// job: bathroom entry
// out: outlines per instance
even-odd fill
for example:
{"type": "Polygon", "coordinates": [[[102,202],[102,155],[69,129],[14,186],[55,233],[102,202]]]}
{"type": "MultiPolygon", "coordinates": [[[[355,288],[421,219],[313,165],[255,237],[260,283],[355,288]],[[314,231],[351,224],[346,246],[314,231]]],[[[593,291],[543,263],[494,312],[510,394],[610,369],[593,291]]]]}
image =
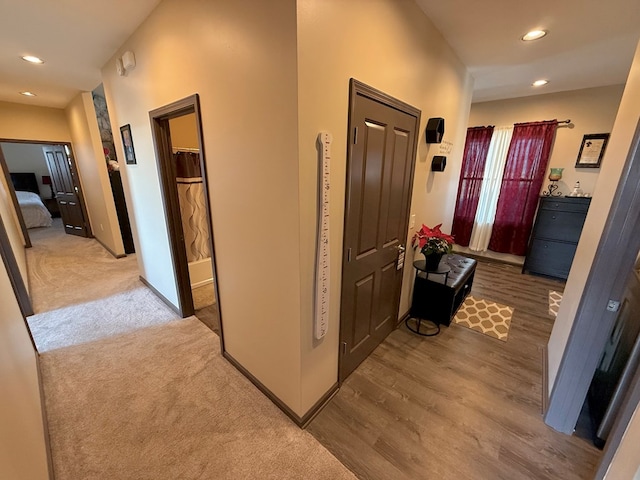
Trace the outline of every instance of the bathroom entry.
{"type": "Polygon", "coordinates": [[[213,268],[209,226],[207,216],[204,180],[202,176],[202,169],[195,112],[169,119],[169,126],[173,159],[176,170],[176,180],[184,243],[186,251],[191,292],[196,316],[214,331],[219,334],[215,311],[215,291],[213,283],[213,268]]]}
{"type": "Polygon", "coordinates": [[[197,94],[150,112],[150,117],[157,156],[163,198],[178,294],[180,314],[185,317],[195,314],[201,321],[220,336],[222,342],[222,327],[220,319],[220,308],[218,299],[213,236],[208,196],[205,156],[202,139],[202,129],[199,111],[199,99],[197,94]]]}

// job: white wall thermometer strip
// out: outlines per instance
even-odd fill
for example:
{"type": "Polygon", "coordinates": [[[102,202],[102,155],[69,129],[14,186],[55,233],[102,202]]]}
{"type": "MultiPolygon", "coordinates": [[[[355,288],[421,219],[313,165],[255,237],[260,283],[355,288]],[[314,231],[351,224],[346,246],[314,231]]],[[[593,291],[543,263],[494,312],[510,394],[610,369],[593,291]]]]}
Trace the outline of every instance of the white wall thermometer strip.
{"type": "Polygon", "coordinates": [[[330,147],[332,140],[332,134],[325,132],[321,132],[318,137],[321,149],[321,170],[319,179],[321,203],[319,222],[316,272],[315,323],[315,338],[320,339],[324,337],[328,329],[330,294],[329,288],[330,268],[329,220],[330,178],[330,147]]]}

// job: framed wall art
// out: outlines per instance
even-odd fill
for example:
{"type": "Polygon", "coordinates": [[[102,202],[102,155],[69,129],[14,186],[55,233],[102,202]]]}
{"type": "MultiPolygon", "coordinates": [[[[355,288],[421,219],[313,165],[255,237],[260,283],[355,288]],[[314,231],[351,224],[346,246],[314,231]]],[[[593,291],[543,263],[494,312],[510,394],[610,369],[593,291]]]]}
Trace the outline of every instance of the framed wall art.
{"type": "Polygon", "coordinates": [[[124,149],[125,153],[126,164],[137,164],[136,159],[134,147],[132,138],[130,125],[126,124],[120,128],[122,139],[124,149]]]}
{"type": "Polygon", "coordinates": [[[578,168],[599,168],[604,154],[610,133],[603,133],[601,134],[588,134],[583,136],[582,144],[579,151],[575,167],[578,168]]]}

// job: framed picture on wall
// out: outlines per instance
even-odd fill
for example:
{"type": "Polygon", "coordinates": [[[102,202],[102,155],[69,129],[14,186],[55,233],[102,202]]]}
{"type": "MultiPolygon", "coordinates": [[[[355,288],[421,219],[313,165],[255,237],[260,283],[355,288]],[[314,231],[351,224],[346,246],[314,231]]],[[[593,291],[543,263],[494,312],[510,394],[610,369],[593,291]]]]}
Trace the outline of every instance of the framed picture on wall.
{"type": "Polygon", "coordinates": [[[126,164],[137,164],[136,160],[133,142],[132,138],[130,125],[126,124],[120,128],[122,139],[124,149],[125,153],[126,164]]]}
{"type": "Polygon", "coordinates": [[[575,168],[599,168],[601,164],[602,159],[609,137],[610,133],[603,133],[601,134],[592,134],[584,135],[576,163],[575,168]]]}

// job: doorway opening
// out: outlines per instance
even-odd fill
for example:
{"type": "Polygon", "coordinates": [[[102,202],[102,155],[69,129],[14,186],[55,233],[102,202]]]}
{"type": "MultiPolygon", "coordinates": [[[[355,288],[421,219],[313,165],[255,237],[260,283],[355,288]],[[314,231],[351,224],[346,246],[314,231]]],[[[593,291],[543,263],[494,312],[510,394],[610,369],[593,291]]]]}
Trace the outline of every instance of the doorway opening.
{"type": "Polygon", "coordinates": [[[44,227],[64,227],[65,233],[85,237],[92,237],[90,224],[81,185],[79,179],[77,166],[70,143],[57,143],[32,140],[26,141],[3,139],[0,143],[0,165],[21,231],[27,248],[32,247],[28,229],[44,227]]]}
{"type": "Polygon", "coordinates": [[[185,317],[195,314],[203,323],[220,336],[222,343],[222,330],[216,272],[212,222],[209,206],[207,175],[198,96],[194,95],[151,112],[150,117],[158,162],[162,193],[178,295],[180,314],[185,317]]]}

